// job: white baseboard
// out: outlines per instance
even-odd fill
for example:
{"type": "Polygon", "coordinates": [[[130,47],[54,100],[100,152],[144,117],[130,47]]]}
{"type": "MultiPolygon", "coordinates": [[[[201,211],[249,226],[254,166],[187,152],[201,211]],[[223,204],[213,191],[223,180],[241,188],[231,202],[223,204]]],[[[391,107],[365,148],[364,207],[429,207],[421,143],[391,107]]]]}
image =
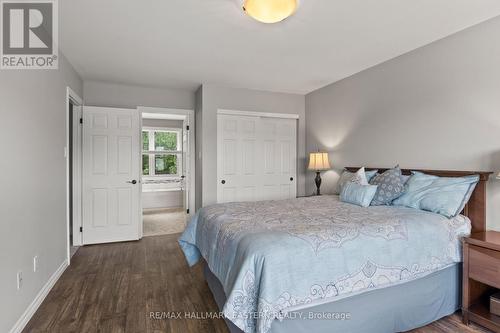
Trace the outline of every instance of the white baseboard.
{"type": "Polygon", "coordinates": [[[66,259],[53,274],[47,282],[42,288],[35,298],[22,315],[10,331],[10,333],[20,333],[24,328],[36,311],[62,274],[69,265],[66,259]]]}

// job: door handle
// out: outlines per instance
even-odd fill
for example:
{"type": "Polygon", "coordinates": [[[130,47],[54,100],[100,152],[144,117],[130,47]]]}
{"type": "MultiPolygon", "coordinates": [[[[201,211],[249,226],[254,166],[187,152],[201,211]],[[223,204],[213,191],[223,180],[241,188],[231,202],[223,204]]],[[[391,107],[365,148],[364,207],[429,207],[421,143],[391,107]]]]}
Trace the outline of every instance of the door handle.
{"type": "Polygon", "coordinates": [[[290,181],[293,181],[295,179],[292,177],[290,177],[290,181]]]}
{"type": "Polygon", "coordinates": [[[223,180],[222,179],[221,184],[225,184],[226,182],[227,181],[223,180]]]}
{"type": "Polygon", "coordinates": [[[134,185],[138,183],[137,182],[136,180],[130,180],[132,181],[127,181],[127,183],[134,184],[134,185]]]}

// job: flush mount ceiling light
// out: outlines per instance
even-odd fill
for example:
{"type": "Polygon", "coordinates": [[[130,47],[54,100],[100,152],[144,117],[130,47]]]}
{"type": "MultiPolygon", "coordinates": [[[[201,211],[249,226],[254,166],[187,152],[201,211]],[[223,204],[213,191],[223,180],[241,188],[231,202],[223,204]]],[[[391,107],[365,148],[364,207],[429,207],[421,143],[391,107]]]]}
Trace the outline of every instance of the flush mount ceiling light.
{"type": "Polygon", "coordinates": [[[265,23],[276,23],[282,21],[292,15],[296,11],[298,4],[298,0],[244,0],[243,5],[243,10],[250,16],[258,21],[265,23]]]}

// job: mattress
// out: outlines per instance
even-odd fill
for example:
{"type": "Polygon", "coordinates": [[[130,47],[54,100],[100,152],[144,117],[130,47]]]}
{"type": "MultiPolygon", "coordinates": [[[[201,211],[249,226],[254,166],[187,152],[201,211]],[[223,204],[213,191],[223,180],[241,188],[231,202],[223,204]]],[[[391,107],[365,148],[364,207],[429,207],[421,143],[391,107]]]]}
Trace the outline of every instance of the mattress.
{"type": "Polygon", "coordinates": [[[201,209],[189,224],[179,241],[188,261],[191,266],[202,258],[206,261],[210,270],[220,282],[227,298],[223,308],[224,315],[241,330],[246,333],[268,333],[274,321],[284,320],[291,313],[371,291],[401,284],[418,279],[461,262],[460,238],[470,233],[470,221],[464,216],[449,219],[437,214],[409,208],[388,206],[361,207],[341,202],[337,196],[320,196],[287,200],[213,205],[201,209]]]}

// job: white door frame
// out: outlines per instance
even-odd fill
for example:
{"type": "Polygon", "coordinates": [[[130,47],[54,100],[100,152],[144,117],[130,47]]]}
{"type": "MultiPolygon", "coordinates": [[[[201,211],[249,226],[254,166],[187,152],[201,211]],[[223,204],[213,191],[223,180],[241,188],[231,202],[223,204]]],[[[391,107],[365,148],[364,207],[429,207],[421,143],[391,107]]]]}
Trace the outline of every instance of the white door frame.
{"type": "Polygon", "coordinates": [[[81,130],[80,126],[74,124],[79,124],[79,121],[75,121],[81,114],[81,107],[83,107],[83,100],[77,93],[68,86],[66,89],[66,141],[64,151],[66,162],[66,227],[67,231],[66,235],[67,249],[67,263],[70,264],[71,257],[70,252],[70,222],[73,217],[73,238],[74,245],[81,245],[82,241],[80,231],[81,221],[81,155],[82,151],[81,130]],[[73,123],[69,124],[71,118],[69,109],[70,101],[75,106],[80,108],[77,115],[73,112],[73,123]],[[73,143],[72,156],[69,156],[70,132],[71,127],[73,130],[73,143]],[[73,164],[73,176],[70,180],[70,158],[73,158],[73,162],[78,162],[73,164]],[[73,202],[70,203],[70,185],[72,181],[73,189],[72,194],[73,202]],[[70,216],[70,207],[72,203],[73,207],[73,216],[70,216]]]}
{"type": "Polygon", "coordinates": [[[299,119],[299,115],[298,114],[276,113],[265,112],[251,111],[231,110],[225,109],[217,109],[217,114],[231,115],[248,116],[261,117],[272,118],[293,119],[299,119]]]}
{"type": "MultiPolygon", "coordinates": [[[[140,106],[137,108],[141,115],[141,128],[142,126],[142,113],[151,113],[162,114],[177,115],[186,116],[188,120],[190,128],[188,132],[189,139],[190,145],[189,149],[190,155],[190,161],[189,165],[186,165],[186,169],[189,170],[190,179],[189,181],[190,185],[189,192],[189,207],[187,207],[190,216],[194,214],[196,206],[195,199],[195,172],[196,168],[195,133],[195,121],[194,110],[184,109],[163,108],[157,107],[150,107],[140,106]]],[[[142,238],[142,219],[141,221],[141,227],[140,234],[142,238]]],[[[141,168],[142,171],[142,165],[141,168]]],[[[141,206],[142,209],[142,203],[141,206]]]]}

